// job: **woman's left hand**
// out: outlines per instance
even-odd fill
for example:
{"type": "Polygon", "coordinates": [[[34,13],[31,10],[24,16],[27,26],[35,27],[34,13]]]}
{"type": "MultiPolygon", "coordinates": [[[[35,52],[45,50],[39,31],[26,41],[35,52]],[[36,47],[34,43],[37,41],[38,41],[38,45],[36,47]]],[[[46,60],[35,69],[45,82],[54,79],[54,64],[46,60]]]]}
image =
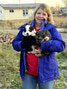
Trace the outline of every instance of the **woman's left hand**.
{"type": "Polygon", "coordinates": [[[39,57],[40,55],[41,57],[41,49],[35,49],[35,56],[39,57]]]}

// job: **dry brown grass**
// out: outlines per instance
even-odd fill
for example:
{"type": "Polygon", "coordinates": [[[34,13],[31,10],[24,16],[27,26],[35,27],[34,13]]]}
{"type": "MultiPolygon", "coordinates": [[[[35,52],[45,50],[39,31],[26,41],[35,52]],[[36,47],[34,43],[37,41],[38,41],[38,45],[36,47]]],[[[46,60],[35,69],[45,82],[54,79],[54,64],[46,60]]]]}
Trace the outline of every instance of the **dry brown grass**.
{"type": "Polygon", "coordinates": [[[67,28],[67,16],[63,16],[57,15],[59,16],[54,16],[54,21],[56,26],[62,28],[62,27],[67,28]]]}
{"type": "Polygon", "coordinates": [[[0,21],[0,29],[15,29],[19,27],[28,21],[27,19],[25,20],[10,20],[0,21]]]}
{"type": "MultiPolygon", "coordinates": [[[[17,29],[18,28],[25,23],[28,22],[28,19],[24,20],[12,20],[0,21],[0,29],[9,29],[7,30],[12,29],[17,29]]],[[[62,28],[62,27],[66,27],[67,29],[67,16],[61,16],[57,15],[59,16],[54,16],[54,21],[56,26],[62,28]]]]}

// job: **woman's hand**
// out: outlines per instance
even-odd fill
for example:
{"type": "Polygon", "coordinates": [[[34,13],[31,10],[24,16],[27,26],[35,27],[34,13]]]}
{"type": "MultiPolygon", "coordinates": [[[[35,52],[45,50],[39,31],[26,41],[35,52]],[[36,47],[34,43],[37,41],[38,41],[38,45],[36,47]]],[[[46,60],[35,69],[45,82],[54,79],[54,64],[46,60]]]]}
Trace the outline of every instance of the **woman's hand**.
{"type": "Polygon", "coordinates": [[[35,56],[39,57],[40,55],[41,57],[41,51],[43,50],[39,49],[35,49],[35,56]]]}

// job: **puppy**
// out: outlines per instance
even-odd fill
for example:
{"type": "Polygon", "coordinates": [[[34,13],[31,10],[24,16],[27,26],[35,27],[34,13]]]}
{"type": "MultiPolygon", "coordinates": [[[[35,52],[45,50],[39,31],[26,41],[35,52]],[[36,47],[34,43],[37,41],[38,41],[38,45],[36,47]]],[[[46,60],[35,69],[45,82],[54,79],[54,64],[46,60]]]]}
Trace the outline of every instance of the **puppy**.
{"type": "MultiPolygon", "coordinates": [[[[40,31],[36,33],[36,44],[40,46],[40,44],[44,41],[52,40],[52,37],[49,31],[45,29],[44,30],[40,30],[40,31]]],[[[49,51],[45,51],[45,50],[38,48],[40,49],[36,50],[36,56],[41,57],[43,57],[49,54],[50,52],[49,51]]]]}
{"type": "Polygon", "coordinates": [[[32,41],[28,44],[29,43],[26,43],[28,47],[26,51],[26,52],[30,53],[34,53],[35,51],[34,52],[35,48],[35,45],[34,47],[33,42],[35,38],[36,32],[34,28],[33,29],[32,25],[27,25],[23,28],[22,35],[22,39],[20,40],[24,41],[22,40],[27,40],[27,41],[31,40],[32,41]],[[33,46],[30,46],[31,45],[33,46]]]}

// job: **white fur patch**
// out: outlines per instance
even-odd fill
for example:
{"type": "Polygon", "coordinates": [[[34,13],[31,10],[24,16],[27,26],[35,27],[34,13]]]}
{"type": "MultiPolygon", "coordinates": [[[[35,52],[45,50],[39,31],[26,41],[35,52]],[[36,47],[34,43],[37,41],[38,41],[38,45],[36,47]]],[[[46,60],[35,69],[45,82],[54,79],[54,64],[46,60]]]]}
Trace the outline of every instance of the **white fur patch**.
{"type": "Polygon", "coordinates": [[[26,25],[25,28],[26,31],[23,31],[22,35],[23,33],[23,36],[35,36],[36,31],[35,30],[34,28],[31,32],[30,29],[30,25],[26,25]]]}

